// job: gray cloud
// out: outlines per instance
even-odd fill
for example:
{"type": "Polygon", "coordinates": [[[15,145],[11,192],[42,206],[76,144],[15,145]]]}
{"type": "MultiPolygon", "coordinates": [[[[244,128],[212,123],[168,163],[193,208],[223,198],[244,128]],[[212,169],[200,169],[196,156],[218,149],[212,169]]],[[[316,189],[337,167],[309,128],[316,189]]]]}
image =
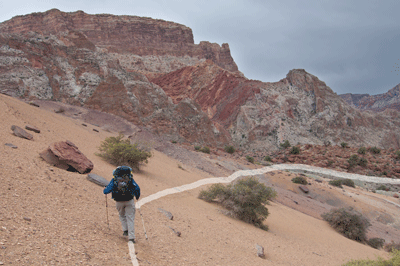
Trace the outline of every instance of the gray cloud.
{"type": "Polygon", "coordinates": [[[394,71],[400,57],[399,45],[400,41],[400,17],[397,12],[400,8],[400,1],[396,0],[375,1],[371,0],[334,1],[324,0],[297,1],[293,0],[252,0],[176,1],[154,0],[140,1],[118,0],[112,1],[102,0],[94,2],[86,0],[76,1],[32,1],[16,0],[0,4],[0,22],[9,19],[13,16],[45,11],[54,7],[66,12],[82,10],[90,14],[105,13],[143,16],[177,22],[192,28],[196,44],[203,40],[221,44],[229,43],[232,55],[239,68],[248,78],[271,82],[285,77],[288,71],[294,68],[302,68],[324,81],[338,94],[350,92],[376,94],[385,92],[400,83],[400,71],[394,71]]]}

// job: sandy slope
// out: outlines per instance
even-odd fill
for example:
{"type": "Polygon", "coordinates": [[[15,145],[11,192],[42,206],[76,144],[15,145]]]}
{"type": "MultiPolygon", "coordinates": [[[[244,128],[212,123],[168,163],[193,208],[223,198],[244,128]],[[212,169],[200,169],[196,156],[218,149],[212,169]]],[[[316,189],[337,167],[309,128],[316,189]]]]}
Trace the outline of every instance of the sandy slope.
{"type": "MultiPolygon", "coordinates": [[[[64,171],[50,166],[37,155],[52,142],[70,140],[95,164],[94,173],[110,178],[114,167],[104,162],[94,154],[103,139],[114,134],[91,125],[84,127],[80,121],[34,107],[4,95],[0,95],[0,174],[0,261],[7,265],[131,265],[126,240],[121,235],[120,223],[113,202],[108,198],[109,229],[106,222],[105,198],[101,188],[87,181],[84,175],[64,171]],[[43,132],[34,135],[33,142],[13,136],[10,129],[13,124],[24,127],[27,123],[38,128],[43,132]],[[13,149],[3,144],[11,143],[19,147],[13,149]],[[93,127],[101,132],[94,132],[93,127]]],[[[266,232],[223,215],[217,206],[197,199],[199,189],[166,197],[142,206],[142,212],[149,238],[145,240],[140,215],[135,216],[138,242],[135,246],[140,265],[339,265],[350,259],[385,256],[385,252],[376,250],[345,238],[335,232],[324,222],[274,202],[268,207],[271,213],[266,222],[271,231],[266,232]],[[266,258],[262,259],[256,256],[255,244],[264,245],[266,258]],[[157,208],[169,210],[175,216],[171,222],[157,208]],[[181,237],[177,237],[170,228],[174,228],[182,233],[181,237]]],[[[160,190],[192,182],[210,176],[193,169],[154,150],[154,156],[140,174],[134,176],[140,185],[144,197],[160,190]]]]}

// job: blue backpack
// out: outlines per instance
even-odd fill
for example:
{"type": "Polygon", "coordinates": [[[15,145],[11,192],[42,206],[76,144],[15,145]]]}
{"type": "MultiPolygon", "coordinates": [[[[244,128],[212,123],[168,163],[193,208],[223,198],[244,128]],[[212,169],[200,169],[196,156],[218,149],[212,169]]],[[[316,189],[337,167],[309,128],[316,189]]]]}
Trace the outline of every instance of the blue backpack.
{"type": "Polygon", "coordinates": [[[128,201],[136,197],[138,200],[140,196],[140,189],[136,182],[133,180],[132,171],[131,167],[125,166],[120,166],[113,171],[114,181],[114,189],[112,193],[112,197],[117,201],[128,201]]]}

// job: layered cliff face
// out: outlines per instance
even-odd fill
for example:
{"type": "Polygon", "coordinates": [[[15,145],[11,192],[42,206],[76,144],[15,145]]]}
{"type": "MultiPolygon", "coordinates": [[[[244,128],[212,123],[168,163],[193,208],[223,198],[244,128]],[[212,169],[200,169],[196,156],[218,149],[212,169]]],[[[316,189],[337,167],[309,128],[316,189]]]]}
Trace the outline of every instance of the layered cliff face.
{"type": "Polygon", "coordinates": [[[277,149],[283,140],[289,140],[292,144],[301,143],[322,144],[327,141],[337,145],[344,141],[353,146],[365,145],[396,148],[400,142],[399,132],[400,125],[398,112],[387,111],[376,114],[369,112],[362,112],[350,106],[332,91],[323,81],[301,69],[291,70],[286,77],[278,82],[268,83],[247,79],[238,70],[232,58],[227,44],[219,45],[206,42],[194,45],[191,30],[185,26],[170,22],[127,16],[99,15],[89,15],[82,12],[64,13],[56,10],[17,17],[0,24],[0,92],[20,98],[53,100],[86,107],[118,115],[140,125],[149,127],[155,132],[171,140],[220,148],[228,144],[246,151],[259,152],[277,149]]]}
{"type": "Polygon", "coordinates": [[[45,36],[51,35],[62,36],[60,33],[79,31],[95,46],[110,54],[121,61],[126,61],[120,65],[129,70],[165,73],[175,70],[189,63],[194,64],[206,59],[210,59],[221,67],[230,71],[239,71],[230,53],[229,44],[220,45],[202,41],[199,45],[194,44],[193,34],[191,29],[181,24],[148,18],[132,16],[118,16],[106,14],[96,15],[90,15],[80,11],[69,13],[62,12],[57,9],[53,9],[43,13],[35,13],[23,16],[18,16],[0,24],[0,33],[23,33],[36,32],[45,36]]]}
{"type": "Polygon", "coordinates": [[[387,109],[391,109],[395,110],[400,111],[400,83],[386,93],[376,95],[362,94],[349,94],[351,93],[340,95],[348,104],[357,108],[361,110],[369,110],[377,112],[383,111],[387,109]]]}
{"type": "Polygon", "coordinates": [[[378,115],[370,112],[362,112],[348,105],[323,82],[303,69],[295,69],[290,71],[285,79],[274,83],[266,83],[247,79],[219,68],[210,62],[206,62],[194,67],[187,67],[149,81],[162,87],[166,93],[176,103],[186,98],[192,99],[200,104],[203,110],[218,127],[228,131],[234,144],[248,151],[259,152],[267,150],[275,150],[280,143],[288,139],[292,144],[301,143],[325,144],[328,140],[331,144],[339,144],[344,141],[353,146],[368,145],[374,146],[391,147],[400,139],[395,130],[400,126],[398,112],[387,112],[378,115]]]}

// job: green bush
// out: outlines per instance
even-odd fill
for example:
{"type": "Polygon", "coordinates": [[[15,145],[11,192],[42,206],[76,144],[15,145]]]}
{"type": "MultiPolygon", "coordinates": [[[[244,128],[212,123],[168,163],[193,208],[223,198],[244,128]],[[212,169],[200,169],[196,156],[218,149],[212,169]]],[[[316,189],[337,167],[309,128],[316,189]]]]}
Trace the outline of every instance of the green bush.
{"type": "Polygon", "coordinates": [[[353,167],[358,164],[359,160],[358,156],[355,153],[353,156],[352,154],[348,160],[347,160],[349,165],[348,166],[349,169],[353,167]]]}
{"type": "Polygon", "coordinates": [[[366,152],[366,148],[365,147],[361,147],[358,149],[358,153],[361,154],[365,154],[366,152]]]}
{"type": "Polygon", "coordinates": [[[201,148],[200,147],[199,151],[205,153],[209,154],[210,152],[210,148],[206,146],[201,148]]]}
{"type": "Polygon", "coordinates": [[[280,146],[285,149],[291,146],[290,142],[287,140],[286,140],[282,143],[280,143],[280,146]]]}
{"type": "Polygon", "coordinates": [[[342,142],[341,145],[342,148],[347,148],[348,147],[348,143],[344,142],[342,142]]]}
{"type": "Polygon", "coordinates": [[[381,238],[371,238],[373,239],[369,239],[367,242],[368,245],[376,249],[379,249],[383,247],[384,246],[385,240],[381,238]]]}
{"type": "Polygon", "coordinates": [[[194,146],[194,148],[197,152],[198,151],[202,148],[199,146],[194,146]]]}
{"type": "Polygon", "coordinates": [[[266,186],[253,177],[247,177],[227,186],[224,186],[220,184],[214,184],[207,190],[200,191],[199,198],[210,202],[216,200],[224,207],[228,210],[230,215],[265,230],[268,230],[267,226],[263,225],[263,221],[268,217],[268,210],[264,205],[277,196],[276,191],[271,188],[266,186]]]}
{"type": "Polygon", "coordinates": [[[124,135],[120,134],[116,137],[109,137],[104,140],[99,147],[100,153],[96,154],[104,159],[108,162],[116,166],[123,165],[129,165],[132,169],[139,170],[139,166],[143,163],[147,163],[149,158],[151,157],[151,153],[148,148],[139,148],[137,143],[133,144],[130,143],[130,140],[126,139],[123,139],[124,135]]]}
{"type": "Polygon", "coordinates": [[[233,154],[235,152],[235,148],[232,146],[225,146],[224,150],[228,153],[231,154],[233,154]]]}
{"type": "Polygon", "coordinates": [[[383,259],[379,257],[377,260],[353,260],[345,264],[342,265],[345,266],[399,266],[400,264],[400,251],[395,251],[390,254],[392,256],[391,258],[387,260],[383,260],[383,259]]]}
{"type": "Polygon", "coordinates": [[[335,180],[333,180],[329,181],[329,183],[330,185],[342,188],[342,181],[339,179],[335,180]]]}
{"type": "Polygon", "coordinates": [[[344,179],[342,180],[341,181],[342,185],[345,185],[346,186],[355,188],[355,185],[353,180],[349,179],[344,179]]]}
{"type": "Polygon", "coordinates": [[[398,150],[394,153],[396,154],[396,159],[400,159],[400,150],[398,150]]]}
{"type": "Polygon", "coordinates": [[[367,229],[370,225],[368,219],[364,217],[359,213],[350,207],[348,208],[332,209],[330,212],[322,214],[322,218],[326,221],[338,232],[342,234],[347,238],[361,242],[366,242],[366,233],[367,229]]]}
{"type": "Polygon", "coordinates": [[[360,158],[358,162],[359,165],[363,167],[366,167],[368,162],[369,161],[365,158],[360,158]]]}
{"type": "Polygon", "coordinates": [[[296,177],[290,180],[294,183],[301,184],[305,185],[308,184],[307,179],[305,177],[299,176],[297,177],[296,177]]]}
{"type": "Polygon", "coordinates": [[[300,152],[300,148],[296,146],[293,146],[290,152],[292,154],[299,154],[300,152]]]}
{"type": "Polygon", "coordinates": [[[369,148],[369,152],[373,153],[374,154],[378,154],[382,151],[380,149],[374,146],[374,147],[369,148]]]}
{"type": "Polygon", "coordinates": [[[249,162],[254,164],[255,161],[253,157],[249,156],[246,156],[246,160],[249,162]]]}
{"type": "Polygon", "coordinates": [[[272,162],[272,158],[269,156],[265,156],[264,159],[264,161],[272,162]]]}
{"type": "Polygon", "coordinates": [[[382,190],[387,191],[388,189],[385,185],[381,185],[375,190],[382,190]]]}
{"type": "Polygon", "coordinates": [[[354,181],[350,179],[335,179],[337,180],[333,180],[329,181],[329,183],[330,185],[342,188],[344,187],[341,185],[349,186],[347,187],[352,187],[354,188],[355,186],[354,181]]]}

